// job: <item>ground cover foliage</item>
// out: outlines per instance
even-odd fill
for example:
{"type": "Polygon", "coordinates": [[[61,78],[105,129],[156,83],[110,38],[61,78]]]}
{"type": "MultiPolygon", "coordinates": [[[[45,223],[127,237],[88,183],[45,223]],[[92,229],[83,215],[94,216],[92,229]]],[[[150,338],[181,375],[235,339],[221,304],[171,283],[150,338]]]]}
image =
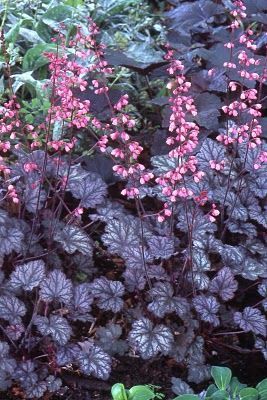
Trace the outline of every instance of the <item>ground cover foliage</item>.
{"type": "Polygon", "coordinates": [[[133,0],[86,2],[68,1],[1,3],[1,49],[0,168],[1,172],[0,245],[1,266],[0,323],[0,389],[27,398],[52,398],[53,394],[66,394],[68,386],[62,372],[107,380],[120,357],[139,357],[147,362],[164,358],[183,370],[182,376],[172,377],[176,385],[198,384],[210,378],[210,355],[222,355],[226,348],[238,353],[259,354],[263,366],[267,358],[266,325],[267,289],[266,229],[267,225],[266,132],[266,3],[259,1],[205,1],[144,4],[133,0]],[[155,10],[165,11],[166,26],[155,10]]]}

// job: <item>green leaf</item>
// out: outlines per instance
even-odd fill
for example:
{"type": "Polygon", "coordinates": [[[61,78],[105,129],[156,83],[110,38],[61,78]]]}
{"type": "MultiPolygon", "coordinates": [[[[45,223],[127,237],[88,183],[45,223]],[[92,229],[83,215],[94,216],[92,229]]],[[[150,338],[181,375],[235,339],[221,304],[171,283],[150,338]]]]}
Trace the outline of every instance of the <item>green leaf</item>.
{"type": "Polygon", "coordinates": [[[23,62],[22,67],[24,72],[31,70],[33,71],[47,64],[48,64],[49,60],[42,54],[45,52],[56,52],[56,45],[54,44],[38,44],[28,50],[25,55],[23,59],[23,62]]]}
{"type": "Polygon", "coordinates": [[[135,42],[130,45],[125,53],[127,57],[131,58],[137,62],[143,63],[148,65],[151,64],[155,63],[160,62],[163,60],[163,53],[160,51],[156,50],[152,48],[150,43],[148,42],[137,43],[135,42]]]}
{"type": "Polygon", "coordinates": [[[20,30],[21,22],[20,20],[19,22],[12,27],[7,33],[5,36],[6,45],[11,43],[15,44],[17,38],[20,30]]]}
{"type": "Polygon", "coordinates": [[[82,0],[65,0],[64,3],[66,5],[76,8],[80,5],[83,5],[84,3],[84,1],[82,0]]]}
{"type": "Polygon", "coordinates": [[[259,396],[258,390],[257,389],[248,387],[249,388],[245,388],[240,391],[239,396],[240,400],[258,400],[259,396]]]}
{"type": "Polygon", "coordinates": [[[131,400],[150,400],[155,398],[155,395],[153,391],[146,386],[142,385],[136,385],[138,386],[133,386],[129,391],[128,399],[131,400]]]}
{"type": "Polygon", "coordinates": [[[230,368],[224,367],[215,366],[211,368],[211,374],[216,384],[219,389],[224,390],[228,387],[231,380],[232,374],[231,370],[229,369],[230,368]]]}
{"type": "Polygon", "coordinates": [[[183,395],[179,396],[172,400],[199,400],[199,397],[196,395],[188,394],[183,395]]]}
{"type": "Polygon", "coordinates": [[[235,377],[234,376],[231,380],[230,385],[231,394],[234,396],[236,396],[240,391],[242,389],[248,386],[245,384],[240,383],[238,379],[235,377]]]}
{"type": "Polygon", "coordinates": [[[219,390],[215,392],[211,395],[210,399],[215,400],[228,400],[229,398],[228,393],[224,390],[219,390]]]}
{"type": "Polygon", "coordinates": [[[111,15],[113,15],[115,14],[123,11],[132,5],[138,5],[140,2],[140,0],[99,0],[98,3],[99,6],[107,13],[111,15]]]}
{"type": "Polygon", "coordinates": [[[19,32],[20,37],[23,37],[26,41],[31,43],[36,44],[44,43],[43,39],[39,37],[39,36],[35,31],[35,30],[30,29],[22,27],[21,28],[19,32]]]}
{"type": "Polygon", "coordinates": [[[266,400],[267,398],[267,378],[265,378],[265,379],[258,383],[258,385],[256,387],[257,391],[258,389],[259,396],[259,400],[266,400]]]}
{"type": "Polygon", "coordinates": [[[213,384],[212,384],[207,388],[206,395],[208,397],[210,396],[218,390],[216,386],[213,384]]]}
{"type": "Polygon", "coordinates": [[[48,43],[51,39],[51,29],[49,28],[55,29],[59,28],[59,23],[64,22],[65,22],[72,17],[73,9],[73,8],[66,5],[60,4],[62,5],[55,6],[48,9],[42,16],[42,17],[38,23],[36,29],[37,32],[40,37],[48,43]]]}
{"type": "Polygon", "coordinates": [[[3,94],[5,90],[4,79],[4,74],[2,74],[0,78],[0,95],[1,95],[3,94]]]}
{"type": "Polygon", "coordinates": [[[123,384],[119,383],[112,385],[111,391],[112,399],[115,400],[127,400],[127,396],[125,388],[123,384]]]}

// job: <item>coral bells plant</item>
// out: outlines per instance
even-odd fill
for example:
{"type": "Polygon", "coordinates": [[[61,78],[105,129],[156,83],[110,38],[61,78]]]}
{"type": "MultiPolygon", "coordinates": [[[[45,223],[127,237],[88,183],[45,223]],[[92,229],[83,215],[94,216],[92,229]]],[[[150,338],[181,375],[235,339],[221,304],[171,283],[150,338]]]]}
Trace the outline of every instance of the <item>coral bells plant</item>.
{"type": "MultiPolygon", "coordinates": [[[[14,90],[14,75],[6,74],[7,91],[3,94],[0,112],[0,170],[1,174],[0,243],[0,389],[4,391],[18,384],[26,398],[43,398],[53,393],[64,393],[69,381],[63,381],[62,370],[108,380],[114,360],[123,355],[139,357],[146,360],[164,356],[187,369],[187,381],[198,383],[210,377],[209,354],[227,349],[243,353],[244,337],[249,337],[249,348],[266,359],[267,263],[265,230],[267,226],[266,196],[267,192],[266,172],[267,150],[261,126],[264,99],[263,94],[267,72],[265,56],[257,53],[256,34],[251,24],[247,28],[245,4],[241,1],[234,1],[228,13],[222,10],[229,25],[225,29],[231,40],[224,45],[229,58],[224,59],[219,72],[214,67],[205,72],[208,83],[219,95],[203,92],[200,102],[193,79],[188,76],[187,59],[168,46],[165,57],[167,68],[166,89],[169,99],[163,112],[169,117],[164,139],[158,152],[154,152],[146,139],[151,133],[140,135],[140,128],[132,111],[130,94],[120,92],[114,97],[114,69],[105,58],[105,47],[101,42],[101,33],[94,22],[90,20],[88,26],[77,26],[68,35],[64,35],[64,26],[53,36],[52,50],[45,52],[48,76],[41,89],[50,103],[42,119],[28,123],[24,115],[19,91],[14,90]],[[89,161],[100,160],[100,167],[92,169],[83,156],[81,149],[84,138],[88,144],[89,161]],[[104,102],[107,107],[101,114],[93,107],[92,94],[95,103],[104,102]],[[211,110],[203,110],[204,100],[209,102],[211,110]],[[218,91],[218,80],[228,87],[218,91]],[[214,121],[221,125],[215,130],[214,121]]],[[[6,70],[10,70],[9,56],[2,36],[6,70]]]]}

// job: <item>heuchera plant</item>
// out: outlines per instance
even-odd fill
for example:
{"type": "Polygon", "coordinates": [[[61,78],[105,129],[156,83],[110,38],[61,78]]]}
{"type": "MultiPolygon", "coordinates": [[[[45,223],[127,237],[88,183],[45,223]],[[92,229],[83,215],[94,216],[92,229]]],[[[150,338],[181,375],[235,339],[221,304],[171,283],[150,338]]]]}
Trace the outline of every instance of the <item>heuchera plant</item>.
{"type": "MultiPolygon", "coordinates": [[[[109,95],[109,76],[112,70],[104,58],[104,47],[98,40],[98,27],[90,20],[87,31],[78,27],[71,41],[59,32],[55,39],[55,51],[44,54],[49,60],[50,80],[42,88],[51,101],[45,120],[35,125],[24,123],[19,100],[12,92],[12,75],[7,73],[8,90],[0,108],[1,154],[1,168],[0,250],[1,260],[0,331],[0,390],[6,390],[15,382],[20,385],[28,398],[41,398],[47,392],[58,392],[62,383],[59,376],[62,367],[102,379],[109,378],[113,356],[125,354],[138,355],[145,360],[164,355],[184,363],[188,369],[188,382],[199,383],[210,376],[210,367],[206,362],[204,352],[206,346],[231,346],[231,339],[249,331],[254,337],[255,346],[267,359],[266,330],[267,282],[266,236],[262,234],[267,225],[267,211],[264,201],[267,191],[266,171],[267,151],[258,119],[261,115],[262,86],[266,77],[266,68],[256,56],[253,29],[240,30],[246,11],[242,1],[234,1],[230,12],[232,21],[229,27],[233,40],[225,45],[230,54],[223,66],[229,89],[226,104],[219,110],[226,127],[204,139],[197,123],[198,112],[182,60],[177,59],[174,51],[167,47],[166,56],[170,78],[168,83],[170,116],[167,153],[148,157],[149,151],[136,139],[135,120],[129,111],[130,97],[126,94],[114,101],[109,95]],[[111,159],[115,178],[110,185],[121,191],[116,201],[103,177],[84,168],[76,151],[77,136],[89,132],[94,139],[93,149],[111,159]],[[91,111],[91,104],[82,95],[88,85],[97,96],[104,96],[109,108],[108,116],[100,117],[91,111]],[[255,303],[241,303],[245,292],[252,284],[257,287],[258,297],[255,303]],[[112,261],[112,270],[92,264],[100,255],[112,261]]],[[[10,72],[9,55],[5,50],[6,71],[10,72]]],[[[216,77],[216,71],[210,70],[210,77],[216,77]]],[[[2,48],[5,49],[5,39],[2,34],[2,48]]]]}

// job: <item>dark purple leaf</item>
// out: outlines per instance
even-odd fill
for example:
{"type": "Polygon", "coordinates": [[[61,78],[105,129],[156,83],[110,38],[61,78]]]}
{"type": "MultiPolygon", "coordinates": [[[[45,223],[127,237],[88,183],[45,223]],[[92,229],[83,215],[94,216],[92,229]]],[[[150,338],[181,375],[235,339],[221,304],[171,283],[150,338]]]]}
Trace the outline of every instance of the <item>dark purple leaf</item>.
{"type": "Polygon", "coordinates": [[[160,236],[153,236],[147,240],[147,243],[149,247],[149,255],[154,258],[159,259],[157,258],[167,259],[171,257],[174,253],[174,239],[166,237],[160,236]]]}
{"type": "Polygon", "coordinates": [[[153,312],[157,316],[162,318],[168,313],[176,312],[179,317],[184,318],[189,311],[189,307],[188,303],[185,298],[174,296],[174,292],[173,288],[171,284],[167,282],[159,282],[148,292],[152,300],[153,300],[148,306],[149,311],[153,312]]]}
{"type": "Polygon", "coordinates": [[[73,196],[81,201],[81,207],[89,208],[93,208],[97,205],[102,203],[107,192],[107,186],[98,174],[90,173],[86,177],[82,178],[78,178],[77,180],[72,179],[69,185],[69,189],[73,196]]]}
{"type": "Polygon", "coordinates": [[[12,273],[10,277],[10,281],[9,283],[10,287],[15,288],[13,289],[21,288],[25,290],[31,291],[35,287],[39,286],[40,282],[44,279],[45,275],[45,265],[44,261],[40,260],[36,260],[17,266],[16,269],[12,273]]]}
{"type": "Polygon", "coordinates": [[[158,325],[154,326],[150,320],[146,318],[143,318],[133,323],[132,328],[129,335],[129,340],[132,346],[134,346],[138,350],[141,355],[143,359],[148,359],[155,356],[159,353],[167,354],[171,349],[173,341],[173,336],[170,329],[164,325],[158,325]]]}
{"type": "Polygon", "coordinates": [[[58,315],[51,315],[49,318],[41,316],[35,316],[34,323],[37,327],[38,331],[44,336],[52,335],[51,336],[55,342],[61,345],[65,345],[69,341],[72,331],[70,326],[65,318],[58,315]]]}
{"type": "Polygon", "coordinates": [[[72,296],[72,285],[70,280],[66,278],[65,274],[59,270],[53,270],[48,276],[41,284],[40,297],[44,302],[58,301],[64,303],[70,303],[72,296]]]}
{"type": "Polygon", "coordinates": [[[123,305],[123,301],[120,296],[123,296],[125,290],[123,284],[119,281],[111,281],[104,277],[93,280],[92,287],[91,285],[92,295],[97,298],[97,304],[99,308],[106,310],[110,310],[114,312],[118,312],[122,309],[123,305]]]}
{"type": "Polygon", "coordinates": [[[78,227],[73,225],[66,225],[57,229],[55,234],[54,239],[61,244],[63,248],[67,253],[72,254],[77,251],[85,255],[91,256],[93,250],[92,246],[92,242],[88,235],[84,231],[78,227]]]}
{"type": "Polygon", "coordinates": [[[117,324],[110,323],[105,326],[107,327],[102,327],[98,328],[96,332],[98,340],[98,342],[101,348],[109,354],[112,355],[116,354],[123,355],[127,351],[128,347],[128,346],[125,340],[121,340],[120,338],[122,334],[122,330],[121,326],[117,324]]]}
{"type": "Polygon", "coordinates": [[[96,346],[89,342],[80,343],[82,350],[77,357],[77,362],[82,372],[87,375],[92,375],[99,379],[103,379],[104,380],[108,379],[111,369],[111,359],[109,355],[103,351],[100,347],[96,346]]]}
{"type": "Polygon", "coordinates": [[[203,321],[208,322],[214,326],[218,326],[219,324],[219,319],[217,315],[217,313],[219,309],[219,305],[215,297],[211,296],[199,295],[194,298],[193,301],[194,306],[200,317],[203,321]]]}
{"type": "Polygon", "coordinates": [[[10,324],[16,323],[20,324],[21,320],[20,316],[21,317],[26,314],[26,308],[23,302],[16,297],[11,295],[3,295],[1,296],[0,297],[0,318],[5,319],[3,320],[9,321],[10,324]]]}
{"type": "Polygon", "coordinates": [[[238,284],[234,277],[230,268],[226,267],[223,267],[218,273],[216,277],[212,279],[209,286],[209,290],[213,293],[218,294],[224,301],[228,301],[232,299],[238,287],[238,284]]]}
{"type": "Polygon", "coordinates": [[[267,322],[265,317],[257,308],[247,307],[242,311],[244,312],[235,312],[234,316],[234,320],[237,325],[246,332],[252,331],[253,333],[262,335],[262,336],[266,337],[266,326],[267,322]]]}

